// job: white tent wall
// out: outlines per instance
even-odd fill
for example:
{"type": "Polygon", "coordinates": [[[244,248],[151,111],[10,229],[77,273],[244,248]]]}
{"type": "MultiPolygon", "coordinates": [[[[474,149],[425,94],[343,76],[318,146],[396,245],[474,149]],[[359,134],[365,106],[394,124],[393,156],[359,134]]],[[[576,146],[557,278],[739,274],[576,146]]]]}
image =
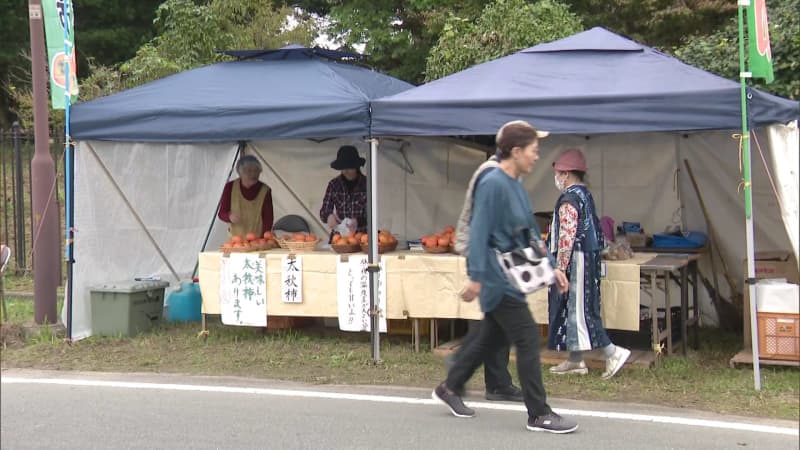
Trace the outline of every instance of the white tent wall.
{"type": "MultiPolygon", "coordinates": [[[[651,133],[580,136],[553,136],[541,141],[541,159],[524,182],[536,211],[551,211],[558,195],[553,182],[552,163],[561,151],[574,146],[584,149],[589,167],[588,181],[600,213],[621,221],[640,222],[648,233],[663,231],[668,225],[681,224],[687,229],[706,231],[705,220],[683,166],[684,157],[690,161],[712,219],[721,239],[722,252],[734,277],[741,280],[741,262],[745,256],[743,200],[739,192],[738,141],[731,139],[732,131],[688,134],[651,133]]],[[[190,276],[236,152],[236,143],[177,145],[96,142],[92,144],[182,278],[190,276]]],[[[486,158],[485,150],[446,138],[381,138],[378,166],[379,228],[391,230],[400,240],[415,239],[455,224],[463,202],[466,186],[475,168],[486,158]]],[[[74,336],[79,338],[91,335],[88,286],[155,273],[174,283],[167,268],[83,142],[76,157],[76,243],[74,336]]],[[[327,232],[313,216],[317,217],[326,185],[338,173],[329,166],[341,144],[355,145],[363,157],[368,155],[368,143],[355,139],[333,139],[320,142],[309,140],[263,141],[249,143],[245,152],[257,152],[267,164],[260,178],[272,188],[275,218],[291,213],[304,216],[318,236],[326,237],[327,232]]],[[[753,175],[757,250],[787,249],[790,244],[775,199],[759,157],[754,153],[753,175]]],[[[206,248],[215,249],[227,238],[227,224],[215,219],[213,234],[206,248]]],[[[700,289],[703,324],[718,323],[705,289],[700,289]]],[[[772,162],[771,141],[763,134],[758,135],[767,160],[772,162]]],[[[711,277],[706,257],[700,267],[704,276],[711,277]]],[[[720,273],[720,287],[725,295],[724,277],[720,273]]]]}
{"type": "Polygon", "coordinates": [[[800,198],[800,138],[797,120],[787,125],[774,125],[768,128],[769,146],[773,150],[770,161],[773,168],[776,188],[780,196],[783,207],[781,211],[783,221],[789,237],[798,267],[800,269],[800,198]]]}
{"type": "MultiPolygon", "coordinates": [[[[739,140],[732,137],[735,132],[690,133],[680,140],[680,160],[688,159],[694,173],[712,224],[717,234],[721,248],[719,252],[726,261],[731,277],[739,283],[737,289],[741,292],[744,275],[744,261],[746,257],[744,197],[740,185],[743,179],[739,167],[739,140]]],[[[765,166],[760,156],[758,148],[753,141],[751,146],[754,231],[755,251],[790,250],[791,244],[782,220],[778,201],[771,187],[765,166]]],[[[685,222],[688,229],[705,230],[705,219],[688,175],[682,169],[680,179],[683,196],[685,222]]],[[[771,163],[773,151],[765,130],[758,130],[756,135],[771,173],[776,174],[776,163],[771,163]]],[[[720,271],[719,281],[721,294],[728,298],[731,294],[720,271]]],[[[704,263],[701,268],[707,276],[712,272],[704,263]]],[[[793,150],[796,156],[798,148],[793,150]]],[[[722,270],[718,264],[718,271],[722,270]]]]}
{"type": "MultiPolygon", "coordinates": [[[[187,281],[191,275],[216,206],[237,147],[235,143],[181,145],[93,142],[91,145],[183,281],[187,281]]],[[[87,143],[81,142],[76,149],[75,178],[75,261],[73,280],[73,339],[81,339],[91,335],[90,286],[132,279],[156,273],[175,287],[178,283],[93,155],[87,143]]],[[[66,306],[61,318],[66,324],[66,306]]]]}

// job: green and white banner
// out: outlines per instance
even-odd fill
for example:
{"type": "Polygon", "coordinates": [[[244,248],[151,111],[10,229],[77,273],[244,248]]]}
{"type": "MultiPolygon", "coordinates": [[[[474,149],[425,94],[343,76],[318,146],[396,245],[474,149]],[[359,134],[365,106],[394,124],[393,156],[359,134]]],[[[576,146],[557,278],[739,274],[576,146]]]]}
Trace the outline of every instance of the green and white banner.
{"type": "Polygon", "coordinates": [[[765,0],[751,0],[750,5],[747,9],[748,23],[749,59],[751,73],[754,78],[761,78],[765,79],[767,83],[771,83],[774,79],[768,24],[766,4],[765,0]]]}
{"type": "Polygon", "coordinates": [[[69,92],[71,104],[77,99],[78,91],[74,46],[74,12],[71,0],[42,0],[48,60],[52,109],[65,109],[65,89],[68,78],[70,87],[69,92]],[[66,17],[69,17],[69,23],[66,23],[66,17]],[[67,77],[67,65],[70,69],[67,77]]]}

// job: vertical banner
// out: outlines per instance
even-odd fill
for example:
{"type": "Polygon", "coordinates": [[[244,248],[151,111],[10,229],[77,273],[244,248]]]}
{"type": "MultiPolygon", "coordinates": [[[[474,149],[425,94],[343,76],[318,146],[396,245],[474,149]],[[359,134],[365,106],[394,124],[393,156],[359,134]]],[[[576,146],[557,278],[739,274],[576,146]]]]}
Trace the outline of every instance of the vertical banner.
{"type": "Polygon", "coordinates": [[[220,261],[220,307],[222,323],[227,325],[267,327],[267,316],[265,270],[265,260],[256,254],[240,253],[233,253],[228,257],[222,257],[220,261]]]}
{"type": "MultiPolygon", "coordinates": [[[[344,331],[371,331],[369,311],[370,300],[369,295],[369,275],[367,271],[368,259],[365,254],[364,256],[350,256],[346,261],[338,260],[337,265],[337,299],[339,328],[344,331]]],[[[378,281],[378,296],[377,303],[380,310],[380,322],[379,331],[383,333],[387,332],[386,313],[386,276],[385,263],[381,260],[378,281]]]]}
{"type": "Polygon", "coordinates": [[[281,280],[281,294],[282,302],[287,303],[303,303],[302,290],[302,257],[295,255],[287,255],[282,257],[281,280]]]}
{"type": "Polygon", "coordinates": [[[764,78],[768,84],[774,81],[767,14],[766,0],[751,0],[750,4],[747,8],[749,55],[750,71],[754,78],[764,78]]]}
{"type": "Polygon", "coordinates": [[[67,77],[67,65],[69,69],[69,80],[70,88],[69,92],[72,98],[72,103],[76,100],[78,93],[77,73],[75,60],[74,43],[74,13],[72,0],[42,0],[50,82],[51,101],[53,109],[65,109],[65,89],[67,77]],[[67,55],[65,51],[65,47],[69,50],[67,55]],[[69,16],[69,23],[65,20],[69,16]]]}

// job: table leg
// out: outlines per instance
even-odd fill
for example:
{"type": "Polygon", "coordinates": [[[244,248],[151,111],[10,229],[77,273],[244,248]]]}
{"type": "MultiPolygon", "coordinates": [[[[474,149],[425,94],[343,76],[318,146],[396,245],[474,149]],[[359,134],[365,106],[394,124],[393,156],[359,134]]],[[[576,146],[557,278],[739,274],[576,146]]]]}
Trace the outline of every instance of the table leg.
{"type": "Polygon", "coordinates": [[[429,319],[431,320],[430,325],[430,347],[431,351],[435,348],[437,344],[437,339],[438,341],[436,334],[438,330],[437,329],[437,323],[436,319],[429,319]]]}
{"type": "Polygon", "coordinates": [[[656,296],[657,288],[656,284],[657,276],[657,272],[654,271],[649,274],[650,279],[651,301],[651,306],[650,311],[651,315],[652,335],[652,348],[656,355],[656,361],[660,353],[659,349],[661,344],[660,339],[660,333],[658,329],[656,296]]]}
{"type": "Polygon", "coordinates": [[[419,353],[420,339],[420,333],[419,318],[412,318],[412,344],[416,353],[419,353]]]}
{"type": "Polygon", "coordinates": [[[688,267],[685,266],[680,269],[681,275],[681,332],[682,352],[685,357],[687,353],[688,341],[688,335],[687,331],[688,327],[688,267]]]}
{"type": "Polygon", "coordinates": [[[665,293],[665,324],[667,340],[667,354],[672,354],[673,352],[672,334],[671,319],[671,309],[670,286],[670,271],[664,271],[665,293]]]}
{"type": "Polygon", "coordinates": [[[692,307],[693,311],[692,315],[694,320],[693,328],[694,340],[694,348],[699,350],[699,339],[698,335],[699,321],[698,294],[698,263],[696,260],[690,262],[689,266],[690,268],[692,280],[692,307]]]}

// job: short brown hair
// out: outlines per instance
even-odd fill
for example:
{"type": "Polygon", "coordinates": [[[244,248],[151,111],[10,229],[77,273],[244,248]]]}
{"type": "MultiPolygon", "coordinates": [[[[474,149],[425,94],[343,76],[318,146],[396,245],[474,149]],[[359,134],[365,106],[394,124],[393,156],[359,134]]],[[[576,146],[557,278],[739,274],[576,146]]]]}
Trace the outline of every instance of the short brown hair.
{"type": "Polygon", "coordinates": [[[537,130],[526,121],[516,120],[504,124],[498,131],[495,138],[497,150],[500,159],[506,159],[510,157],[512,149],[515,147],[523,148],[538,140],[537,130]]]}

